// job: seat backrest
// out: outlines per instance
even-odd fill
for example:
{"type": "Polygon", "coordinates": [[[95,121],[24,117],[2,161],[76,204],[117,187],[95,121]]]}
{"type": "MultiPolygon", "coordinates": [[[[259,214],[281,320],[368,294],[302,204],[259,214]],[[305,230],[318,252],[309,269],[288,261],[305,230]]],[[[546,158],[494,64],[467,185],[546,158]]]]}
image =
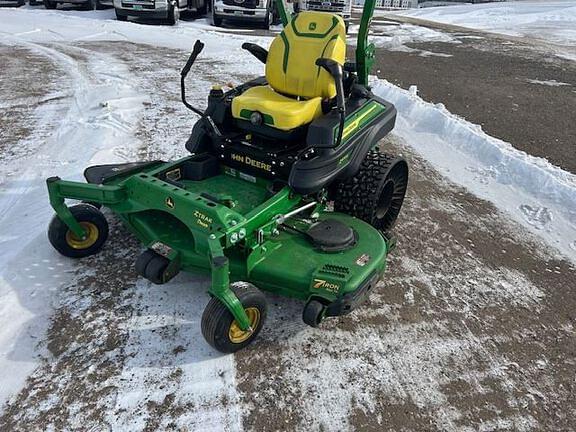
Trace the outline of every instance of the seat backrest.
{"type": "Polygon", "coordinates": [[[326,71],[315,64],[316,59],[323,57],[335,60],[342,65],[345,61],[346,49],[345,41],[346,37],[345,25],[342,17],[329,13],[323,12],[303,11],[295,16],[288,24],[281,34],[274,39],[270,47],[266,64],[266,78],[271,87],[280,93],[307,98],[319,97],[326,98],[332,98],[337,94],[333,78],[326,71]]]}

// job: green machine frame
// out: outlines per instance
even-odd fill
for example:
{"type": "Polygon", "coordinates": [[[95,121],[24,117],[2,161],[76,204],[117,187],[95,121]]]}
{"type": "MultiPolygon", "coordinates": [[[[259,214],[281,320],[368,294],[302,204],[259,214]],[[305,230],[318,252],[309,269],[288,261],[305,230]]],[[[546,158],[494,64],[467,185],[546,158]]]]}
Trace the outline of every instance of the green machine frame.
{"type": "MultiPolygon", "coordinates": [[[[170,265],[166,272],[167,279],[181,269],[211,274],[210,294],[216,297],[226,305],[242,330],[251,330],[249,319],[242,305],[230,288],[231,275],[237,280],[250,273],[252,269],[274,251],[274,242],[267,242],[269,238],[278,236],[280,226],[289,218],[301,212],[321,213],[325,208],[325,202],[319,199],[315,201],[294,193],[289,187],[285,187],[249,211],[243,213],[235,211],[233,207],[215,203],[198,193],[174,185],[159,178],[160,174],[176,170],[183,164],[194,159],[194,155],[170,163],[153,162],[132,173],[119,173],[110,177],[102,184],[95,184],[67,181],[55,176],[47,179],[48,192],[51,205],[62,222],[80,239],[85,238],[87,234],[65,203],[65,199],[79,200],[104,205],[116,213],[146,246],[169,259],[170,265]],[[161,242],[162,237],[170,235],[170,227],[156,224],[155,232],[133,216],[149,210],[168,213],[184,225],[187,232],[183,241],[189,240],[190,251],[168,247],[161,242]],[[224,251],[234,246],[242,239],[251,251],[243,260],[229,260],[224,251]]],[[[356,50],[356,67],[360,84],[367,85],[369,72],[374,60],[374,45],[367,42],[368,31],[376,0],[366,0],[362,15],[356,50]]],[[[385,264],[385,256],[392,245],[385,238],[375,243],[373,254],[380,259],[379,268],[372,268],[373,273],[383,272],[385,264]]],[[[276,1],[283,24],[287,25],[289,17],[281,0],[276,1]]],[[[329,302],[337,299],[335,294],[326,291],[321,293],[329,302]]],[[[270,181],[257,179],[264,191],[270,181]]],[[[279,288],[278,292],[295,297],[294,292],[283,292],[279,288]]]]}

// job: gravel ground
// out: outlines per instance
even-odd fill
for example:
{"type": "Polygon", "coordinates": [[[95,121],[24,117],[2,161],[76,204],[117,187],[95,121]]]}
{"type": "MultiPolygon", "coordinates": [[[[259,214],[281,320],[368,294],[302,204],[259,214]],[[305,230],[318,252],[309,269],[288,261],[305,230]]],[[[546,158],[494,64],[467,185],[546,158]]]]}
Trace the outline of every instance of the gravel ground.
{"type": "MultiPolygon", "coordinates": [[[[123,228],[113,221],[111,240],[101,255],[76,263],[57,299],[45,340],[37,342],[47,352],[23,389],[3,407],[0,430],[219,430],[213,425],[195,423],[210,414],[224,416],[220,424],[226,430],[399,430],[413,431],[432,430],[571,430],[576,419],[575,389],[574,267],[553,257],[542,244],[496,209],[445,180],[393,135],[381,143],[384,150],[404,154],[412,167],[409,192],[397,229],[399,246],[391,257],[389,269],[367,305],[347,317],[328,320],[315,330],[301,323],[301,303],[269,295],[270,315],[258,341],[233,357],[219,356],[205,346],[199,331],[199,316],[207,298],[203,291],[207,282],[183,276],[165,286],[154,288],[138,279],[131,265],[140,248],[123,228]],[[193,372],[230,359],[235,369],[218,369],[212,378],[219,392],[203,395],[193,372]],[[144,318],[161,325],[133,325],[144,318]]],[[[183,144],[194,120],[178,102],[177,72],[186,53],[124,43],[87,43],[52,46],[87,68],[89,53],[105,54],[122,61],[138,79],[141,91],[149,95],[137,133],[142,143],[138,156],[171,158],[183,153],[183,144]]],[[[3,55],[14,54],[10,69],[0,68],[0,83],[17,71],[29,70],[37,60],[13,47],[3,47],[3,55]]],[[[198,64],[199,73],[206,82],[206,93],[212,74],[221,81],[246,77],[227,77],[225,64],[198,64]]],[[[21,134],[11,139],[23,147],[34,114],[22,113],[21,134]]],[[[17,87],[1,88],[0,99],[19,97],[17,87]]],[[[12,132],[12,121],[0,121],[0,137],[12,132]]],[[[534,127],[528,117],[523,129],[534,127]]],[[[391,54],[380,54],[388,62],[391,54]]]]}

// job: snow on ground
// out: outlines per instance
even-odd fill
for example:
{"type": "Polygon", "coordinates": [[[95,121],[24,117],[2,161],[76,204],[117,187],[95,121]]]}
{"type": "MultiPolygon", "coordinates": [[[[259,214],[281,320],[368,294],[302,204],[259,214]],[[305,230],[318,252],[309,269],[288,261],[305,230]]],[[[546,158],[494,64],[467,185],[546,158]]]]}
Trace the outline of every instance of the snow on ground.
{"type": "Polygon", "coordinates": [[[503,34],[541,40],[566,49],[563,55],[576,60],[576,4],[573,0],[551,1],[535,1],[500,2],[483,4],[472,4],[426,8],[396,12],[401,15],[433,21],[503,34]]]}
{"type": "MultiPolygon", "coordinates": [[[[81,12],[22,9],[0,11],[0,43],[28,50],[52,63],[62,74],[62,83],[46,98],[59,97],[58,105],[40,105],[35,114],[55,129],[46,139],[33,134],[27,140],[34,150],[14,157],[0,167],[0,322],[0,368],[3,372],[1,402],[15,394],[38,364],[33,358],[45,333],[52,304],[80,302],[84,293],[74,280],[88,285],[93,272],[104,265],[99,260],[83,265],[58,257],[45,240],[45,230],[52,213],[46,202],[44,179],[52,175],[79,179],[85,165],[130,160],[142,156],[177,157],[194,116],[161,107],[146,114],[145,105],[165,103],[153,81],[176,78],[181,52],[138,56],[133,42],[188,51],[197,37],[207,43],[194,72],[189,94],[202,102],[211,82],[239,81],[262,72],[262,65],[239,48],[246,39],[266,46],[271,38],[262,36],[231,36],[213,31],[203,22],[183,22],[175,28],[116,22],[111,11],[81,12]],[[82,44],[95,43],[114,40],[117,45],[95,51],[82,44]],[[148,139],[157,145],[146,149],[148,139]],[[127,50],[117,49],[125,41],[127,50]]],[[[114,413],[107,421],[118,429],[139,429],[151,424],[164,429],[170,425],[150,423],[154,410],[170,407],[184,412],[194,407],[195,420],[183,416],[179,425],[202,424],[213,430],[235,430],[240,428],[234,356],[219,356],[203,344],[191,344],[200,340],[198,323],[206,298],[199,300],[206,282],[182,275],[168,287],[152,290],[145,282],[138,282],[130,306],[138,312],[119,324],[118,331],[126,336],[126,345],[111,359],[125,359],[120,370],[101,382],[118,387],[118,396],[107,403],[114,413]]],[[[376,92],[395,103],[400,113],[396,133],[455,182],[490,200],[573,259],[576,255],[576,183],[575,178],[542,160],[521,153],[483,133],[481,129],[382,80],[374,84],[376,92]]],[[[482,350],[481,342],[428,340],[429,328],[424,324],[408,329],[397,328],[384,339],[371,335],[369,327],[361,337],[372,342],[360,351],[369,364],[377,364],[391,346],[395,349],[386,361],[403,376],[417,375],[438,383],[444,373],[442,364],[456,358],[465,363],[470,353],[482,350]],[[420,361],[406,364],[406,358],[420,361]],[[425,353],[433,358],[420,360],[425,353]]],[[[512,304],[517,301],[539,302],[543,295],[539,289],[515,273],[503,270],[473,289],[512,304]],[[491,290],[494,280],[500,279],[503,289],[491,290]]],[[[366,408],[374,403],[370,396],[361,394],[362,380],[358,384],[359,396],[342,403],[321,391],[311,408],[332,407],[338,415],[321,419],[332,430],[337,429],[355,402],[366,408]]],[[[437,420],[453,427],[457,414],[442,407],[443,395],[435,383],[430,388],[422,384],[409,387],[409,395],[421,405],[437,406],[437,420]]],[[[356,366],[350,358],[344,365],[335,365],[328,351],[315,361],[328,375],[335,370],[334,382],[343,383],[356,366]]],[[[411,41],[442,36],[410,26],[385,27],[399,38],[397,47],[411,41]]],[[[319,336],[310,330],[291,340],[293,360],[304,360],[309,341],[319,336]]],[[[382,375],[384,390],[399,397],[405,396],[404,382],[389,381],[382,375]]],[[[335,336],[352,349],[358,338],[338,329],[335,336]]],[[[296,377],[303,389],[316,378],[301,371],[296,377]]],[[[401,265],[408,274],[420,272],[419,264],[404,260],[401,265]]],[[[34,378],[45,381],[50,385],[50,371],[39,371],[34,378]]],[[[176,105],[178,96],[178,81],[169,84],[176,105]]],[[[111,251],[114,262],[128,259],[118,251],[111,251]]],[[[84,318],[95,311],[79,308],[78,315],[84,318]]],[[[483,268],[477,268],[476,280],[482,280],[483,268]]],[[[381,312],[386,313],[385,299],[380,299],[381,312]]],[[[74,356],[74,345],[62,349],[74,356]]],[[[119,295],[121,306],[130,300],[119,295]]],[[[265,398],[269,392],[263,391],[255,396],[265,398]]],[[[531,418],[518,420],[530,424],[531,418]]]]}
{"type": "MultiPolygon", "coordinates": [[[[61,113],[58,128],[44,141],[30,139],[35,145],[33,152],[27,157],[9,161],[0,168],[0,186],[2,193],[0,200],[0,275],[0,292],[2,297],[0,316],[8,318],[0,333],[0,346],[2,350],[2,362],[0,367],[11,382],[20,385],[34,366],[22,367],[16,354],[16,362],[9,359],[13,350],[19,351],[27,348],[14,346],[14,342],[28,321],[35,317],[21,307],[22,300],[13,286],[22,286],[28,281],[25,296],[35,297],[35,313],[41,316],[47,313],[50,292],[58,290],[59,281],[64,279],[62,272],[69,268],[66,261],[53,256],[45,241],[44,228],[52,212],[41,203],[46,200],[45,179],[58,171],[61,176],[76,179],[81,177],[82,167],[104,161],[122,161],[116,153],[118,142],[128,147],[134,144],[133,132],[138,113],[147,99],[147,95],[141,95],[128,83],[126,66],[109,57],[95,57],[91,60],[88,71],[81,70],[73,56],[52,48],[35,44],[12,36],[3,36],[2,43],[22,47],[47,58],[61,69],[70,86],[66,91],[71,100],[67,110],[61,113]]],[[[1,397],[6,397],[12,390],[11,385],[3,385],[1,397]]],[[[50,112],[43,115],[51,116],[50,112]]]]}
{"type": "MultiPolygon", "coordinates": [[[[417,52],[422,56],[443,56],[450,57],[450,55],[421,50],[406,46],[410,43],[429,42],[460,43],[459,40],[446,33],[432,29],[409,24],[399,24],[396,22],[379,19],[374,19],[371,25],[371,35],[370,40],[377,48],[384,48],[392,51],[417,52]]],[[[351,25],[349,33],[354,37],[357,33],[359,29],[359,25],[351,25]]],[[[357,41],[354,39],[351,42],[353,46],[357,41]]]]}
{"type": "Polygon", "coordinates": [[[534,84],[536,84],[555,87],[564,86],[571,86],[571,84],[562,82],[559,82],[555,80],[544,80],[532,79],[528,79],[527,82],[534,84]]]}
{"type": "MultiPolygon", "coordinates": [[[[24,156],[4,161],[0,168],[0,294],[1,298],[0,315],[5,323],[0,334],[0,369],[7,372],[0,391],[0,399],[4,400],[18,389],[37,364],[32,359],[23,364],[22,358],[31,359],[34,346],[42,336],[51,308],[52,294],[60,290],[58,281],[66,279],[63,272],[71,271],[70,262],[56,256],[45,240],[45,231],[53,212],[46,205],[45,178],[57,174],[63,178],[80,179],[84,168],[89,165],[134,160],[141,144],[134,136],[134,129],[145,103],[149,103],[149,94],[139,94],[139,77],[135,76],[115,57],[83,52],[81,48],[68,44],[101,40],[133,41],[188,50],[200,35],[207,45],[202,55],[203,59],[221,60],[225,53],[241,52],[240,44],[247,38],[236,39],[213,32],[205,32],[185,23],[175,28],[116,22],[113,18],[113,11],[97,11],[88,14],[74,11],[52,11],[28,9],[1,10],[0,43],[23,48],[47,59],[61,71],[63,84],[59,94],[48,95],[46,99],[69,97],[68,106],[49,109],[40,105],[36,115],[53,122],[56,130],[46,139],[32,135],[28,139],[33,150],[24,156]],[[75,59],[86,54],[91,58],[86,66],[75,59]],[[30,280],[30,286],[22,293],[24,280],[30,280]],[[22,297],[26,298],[26,307],[22,306],[22,297]],[[22,334],[29,334],[23,343],[22,334]]],[[[237,58],[235,76],[257,69],[258,62],[247,55],[232,54],[237,58]]],[[[202,96],[206,93],[210,82],[196,80],[202,96]]],[[[170,158],[176,146],[166,146],[161,157],[170,158]]],[[[213,76],[213,82],[229,81],[227,71],[220,76],[213,76]]],[[[218,72],[217,67],[203,73],[206,77],[218,72]]],[[[228,359],[228,369],[233,369],[232,362],[228,359]]],[[[201,22],[197,25],[202,29],[206,25],[201,22]]],[[[263,38],[253,38],[257,43],[263,38]]]]}
{"type": "Polygon", "coordinates": [[[478,196],[493,202],[498,207],[503,209],[519,222],[576,262],[576,176],[552,165],[544,159],[531,156],[514,148],[509,144],[485,134],[480,127],[452,114],[441,104],[435,105],[424,101],[416,95],[416,89],[403,90],[383,80],[374,83],[375,93],[394,103],[399,113],[395,133],[401,136],[445,175],[453,181],[464,186],[478,196]]]}

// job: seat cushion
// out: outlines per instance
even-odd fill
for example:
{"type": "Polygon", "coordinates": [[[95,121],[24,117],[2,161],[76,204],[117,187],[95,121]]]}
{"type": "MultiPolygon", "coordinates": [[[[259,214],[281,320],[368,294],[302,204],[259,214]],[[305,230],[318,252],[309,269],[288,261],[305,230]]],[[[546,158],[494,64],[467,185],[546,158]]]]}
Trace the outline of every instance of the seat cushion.
{"type": "Polygon", "coordinates": [[[232,102],[232,114],[234,118],[249,121],[253,112],[258,112],[262,114],[264,124],[284,131],[291,130],[309,123],[322,114],[321,97],[317,97],[307,100],[298,100],[284,96],[276,92],[270,86],[257,86],[249,89],[240,95],[234,98],[232,102]]]}

